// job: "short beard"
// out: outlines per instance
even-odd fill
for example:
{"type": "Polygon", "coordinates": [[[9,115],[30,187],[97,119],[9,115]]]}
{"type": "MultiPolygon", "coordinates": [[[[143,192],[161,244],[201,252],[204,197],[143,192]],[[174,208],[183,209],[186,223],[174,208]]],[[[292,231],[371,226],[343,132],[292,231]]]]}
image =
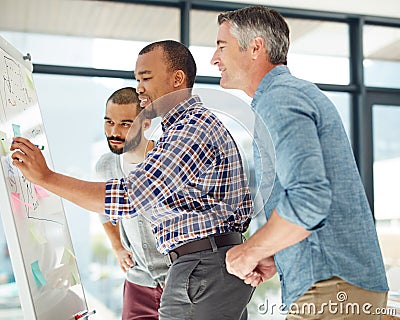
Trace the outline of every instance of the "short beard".
{"type": "Polygon", "coordinates": [[[115,140],[120,141],[124,143],[125,143],[125,140],[123,139],[118,138],[114,137],[107,137],[107,141],[110,151],[115,154],[119,155],[123,153],[124,152],[124,148],[115,148],[110,144],[110,140],[115,140]]]}
{"type": "MultiPolygon", "coordinates": [[[[142,129],[141,127],[139,131],[132,139],[128,140],[125,140],[125,142],[123,150],[119,154],[127,152],[133,151],[139,146],[142,139],[142,129]]],[[[119,149],[118,151],[120,151],[119,149]]]]}

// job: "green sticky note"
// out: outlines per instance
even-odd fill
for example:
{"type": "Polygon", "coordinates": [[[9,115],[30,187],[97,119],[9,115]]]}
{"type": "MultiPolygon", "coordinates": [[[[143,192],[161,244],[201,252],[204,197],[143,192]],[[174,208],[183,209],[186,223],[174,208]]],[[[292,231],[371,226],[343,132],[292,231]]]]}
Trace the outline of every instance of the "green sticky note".
{"type": "Polygon", "coordinates": [[[41,287],[45,285],[46,285],[47,282],[39,266],[38,260],[37,260],[31,264],[31,268],[34,278],[37,287],[41,287]]]}
{"type": "Polygon", "coordinates": [[[33,78],[32,80],[31,75],[26,73],[26,77],[27,83],[30,89],[34,90],[35,89],[34,87],[33,78]]]}
{"type": "Polygon", "coordinates": [[[12,127],[14,135],[15,137],[19,136],[17,137],[21,136],[21,132],[20,125],[14,124],[12,124],[12,127]]]}

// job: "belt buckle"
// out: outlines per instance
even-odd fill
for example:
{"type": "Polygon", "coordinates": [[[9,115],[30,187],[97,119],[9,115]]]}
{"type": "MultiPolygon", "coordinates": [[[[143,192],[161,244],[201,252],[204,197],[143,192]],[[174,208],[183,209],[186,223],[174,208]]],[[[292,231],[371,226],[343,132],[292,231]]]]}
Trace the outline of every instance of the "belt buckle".
{"type": "Polygon", "coordinates": [[[172,261],[170,256],[168,252],[165,256],[165,260],[167,267],[170,267],[172,265],[172,261]]]}
{"type": "Polygon", "coordinates": [[[173,263],[179,256],[177,252],[173,251],[170,251],[170,252],[166,254],[165,258],[167,266],[170,267],[173,263]]]}

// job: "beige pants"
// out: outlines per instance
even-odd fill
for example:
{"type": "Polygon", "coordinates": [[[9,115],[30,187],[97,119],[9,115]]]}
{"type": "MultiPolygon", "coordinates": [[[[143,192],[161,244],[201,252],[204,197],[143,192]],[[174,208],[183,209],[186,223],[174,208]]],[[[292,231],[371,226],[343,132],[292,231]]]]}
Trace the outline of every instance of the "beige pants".
{"type": "Polygon", "coordinates": [[[286,318],[287,320],[304,319],[357,319],[362,320],[367,319],[376,320],[381,319],[381,313],[384,313],[387,300],[387,292],[381,292],[369,291],[352,285],[338,277],[333,278],[315,283],[308,291],[291,305],[290,310],[286,318]]]}

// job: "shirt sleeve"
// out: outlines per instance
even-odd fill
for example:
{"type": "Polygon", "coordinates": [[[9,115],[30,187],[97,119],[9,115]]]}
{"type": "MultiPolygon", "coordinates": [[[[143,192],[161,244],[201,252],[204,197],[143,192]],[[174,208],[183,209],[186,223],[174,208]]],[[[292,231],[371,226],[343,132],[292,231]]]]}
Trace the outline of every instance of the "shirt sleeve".
{"type": "Polygon", "coordinates": [[[322,151],[318,135],[319,118],[318,111],[308,97],[295,88],[285,88],[284,94],[279,90],[269,92],[260,102],[262,103],[259,113],[269,129],[275,146],[276,154],[276,173],[284,191],[276,207],[277,212],[281,217],[310,231],[323,227],[331,202],[331,193],[330,184],[327,178],[322,151]]]}
{"type": "Polygon", "coordinates": [[[206,140],[207,136],[203,130],[195,125],[187,125],[185,126],[179,126],[169,129],[168,134],[164,135],[142,163],[125,178],[109,180],[106,185],[105,206],[105,213],[113,220],[131,217],[151,211],[151,208],[164,201],[164,205],[169,206],[165,202],[171,195],[184,188],[189,179],[195,179],[199,174],[202,171],[212,164],[215,158],[215,153],[212,146],[206,140]]]}

